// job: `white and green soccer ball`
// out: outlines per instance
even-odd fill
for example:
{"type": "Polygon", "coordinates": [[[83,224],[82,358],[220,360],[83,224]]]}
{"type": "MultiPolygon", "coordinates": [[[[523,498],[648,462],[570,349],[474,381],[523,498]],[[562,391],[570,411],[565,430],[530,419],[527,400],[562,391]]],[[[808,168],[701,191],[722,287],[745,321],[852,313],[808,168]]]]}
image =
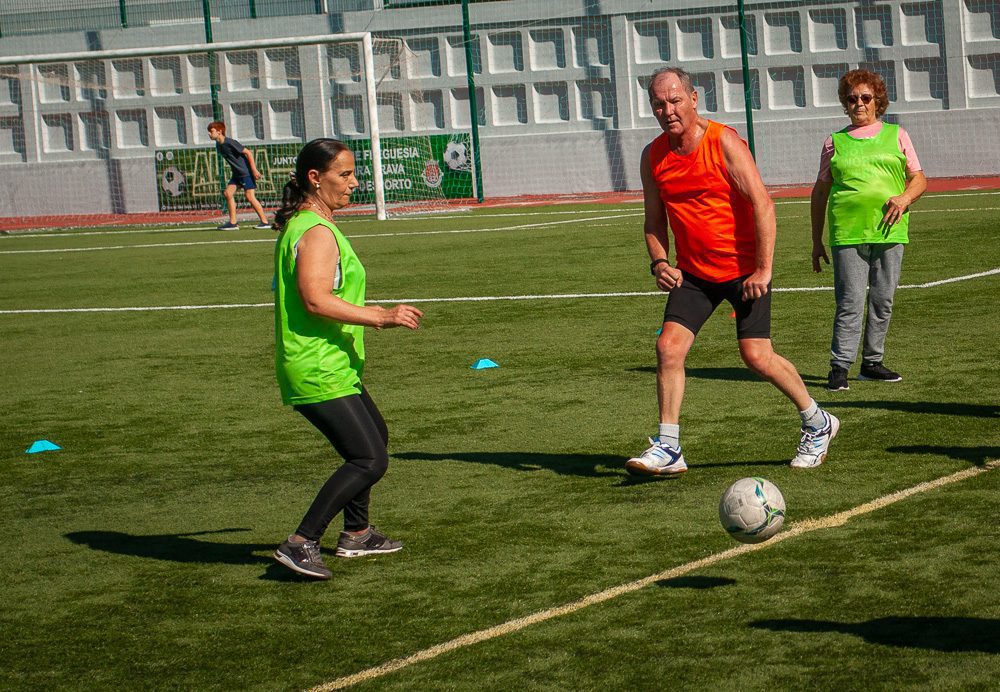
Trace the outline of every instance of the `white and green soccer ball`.
{"type": "Polygon", "coordinates": [[[743,543],[760,543],[774,536],[782,528],[785,512],[785,501],[779,489],[771,482],[763,478],[754,477],[737,480],[722,495],[719,507],[720,520],[724,529],[736,540],[743,543]]]}

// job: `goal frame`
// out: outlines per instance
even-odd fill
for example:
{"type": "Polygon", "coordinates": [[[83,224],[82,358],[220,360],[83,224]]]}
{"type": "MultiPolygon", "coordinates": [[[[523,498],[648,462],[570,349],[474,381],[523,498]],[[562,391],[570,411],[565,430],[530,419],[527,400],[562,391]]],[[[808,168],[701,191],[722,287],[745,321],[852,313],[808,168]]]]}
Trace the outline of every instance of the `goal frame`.
{"type": "MultiPolygon", "coordinates": [[[[329,34],[268,39],[257,39],[138,48],[111,49],[32,55],[0,56],[0,67],[8,66],[35,65],[130,58],[141,58],[243,50],[310,45],[325,45],[343,43],[360,43],[365,81],[365,95],[368,125],[371,144],[372,169],[376,214],[379,221],[387,218],[375,78],[373,38],[371,32],[352,32],[333,35],[329,34]]],[[[36,109],[35,118],[40,117],[36,109]]]]}

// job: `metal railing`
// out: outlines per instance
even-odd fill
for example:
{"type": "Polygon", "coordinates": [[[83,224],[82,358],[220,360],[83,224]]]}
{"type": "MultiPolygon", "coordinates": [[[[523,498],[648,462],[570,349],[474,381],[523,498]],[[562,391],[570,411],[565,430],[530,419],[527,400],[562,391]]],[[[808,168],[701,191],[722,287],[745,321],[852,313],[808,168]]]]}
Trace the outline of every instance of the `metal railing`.
{"type": "Polygon", "coordinates": [[[56,3],[40,3],[34,0],[0,0],[0,37],[71,32],[109,30],[212,20],[240,20],[325,13],[329,3],[325,0],[66,0],[56,3]]]}

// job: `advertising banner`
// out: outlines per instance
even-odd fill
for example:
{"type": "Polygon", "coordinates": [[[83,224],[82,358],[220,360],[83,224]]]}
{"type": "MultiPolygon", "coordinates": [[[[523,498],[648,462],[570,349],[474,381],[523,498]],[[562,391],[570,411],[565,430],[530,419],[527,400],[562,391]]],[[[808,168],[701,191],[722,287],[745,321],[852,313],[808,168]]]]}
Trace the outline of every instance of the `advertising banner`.
{"type": "MultiPolygon", "coordinates": [[[[473,197],[470,137],[465,133],[381,138],[382,168],[386,201],[390,203],[440,199],[460,199],[473,197]]],[[[185,148],[157,150],[154,157],[160,211],[204,210],[220,208],[223,204],[221,190],[228,177],[220,183],[218,158],[214,148],[185,148]]],[[[295,169],[297,154],[303,145],[296,143],[249,146],[262,177],[257,182],[256,196],[265,207],[278,207],[284,186],[295,169]]],[[[355,172],[360,186],[352,196],[352,204],[374,204],[374,184],[370,139],[344,140],[355,154],[355,172]]],[[[242,196],[237,194],[238,206],[246,206],[242,196]]],[[[225,175],[231,173],[228,164],[223,164],[225,175]]]]}

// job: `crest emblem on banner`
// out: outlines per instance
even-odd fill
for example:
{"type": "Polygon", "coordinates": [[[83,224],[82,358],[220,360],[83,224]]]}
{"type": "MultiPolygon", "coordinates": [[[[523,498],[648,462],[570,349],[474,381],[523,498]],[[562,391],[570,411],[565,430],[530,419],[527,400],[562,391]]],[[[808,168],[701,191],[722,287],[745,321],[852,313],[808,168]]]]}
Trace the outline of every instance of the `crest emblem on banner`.
{"type": "Polygon", "coordinates": [[[431,188],[438,188],[442,185],[443,179],[443,173],[440,165],[437,160],[426,160],[423,171],[422,177],[426,185],[431,188]]]}

